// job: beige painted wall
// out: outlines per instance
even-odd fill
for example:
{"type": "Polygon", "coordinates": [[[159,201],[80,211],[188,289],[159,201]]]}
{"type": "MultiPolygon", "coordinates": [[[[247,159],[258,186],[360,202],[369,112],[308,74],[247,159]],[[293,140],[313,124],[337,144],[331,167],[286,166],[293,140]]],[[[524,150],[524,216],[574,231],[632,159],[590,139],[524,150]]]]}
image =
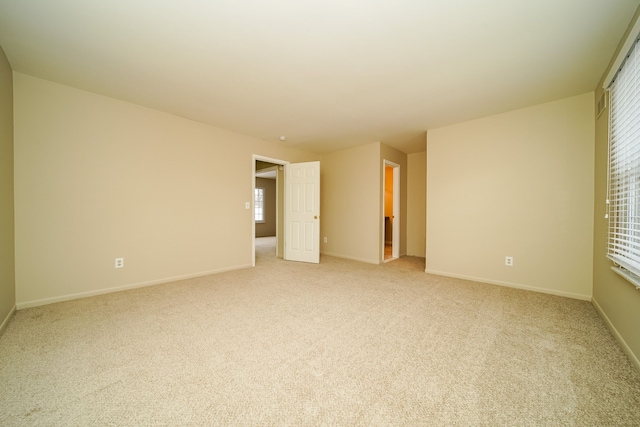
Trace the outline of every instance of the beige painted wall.
{"type": "Polygon", "coordinates": [[[252,212],[243,206],[252,200],[253,154],[290,161],[318,161],[318,156],[234,133],[150,109],[21,74],[14,73],[15,126],[16,300],[20,308],[197,275],[251,266],[252,260],[252,212]],[[125,268],[114,269],[115,257],[125,257],[125,268]]]}
{"type": "Polygon", "coordinates": [[[13,124],[13,89],[12,70],[1,47],[0,49],[0,332],[2,332],[15,308],[14,234],[14,178],[13,173],[14,169],[13,124]]]}
{"type": "Polygon", "coordinates": [[[426,151],[407,155],[407,165],[408,169],[407,186],[407,255],[421,257],[425,257],[426,228],[426,151]]]}
{"type": "Polygon", "coordinates": [[[400,179],[401,185],[400,206],[400,255],[406,254],[407,216],[407,155],[382,143],[376,142],[370,144],[322,155],[321,166],[321,253],[376,264],[384,261],[384,234],[383,225],[385,198],[383,186],[384,178],[384,159],[388,160],[400,165],[401,169],[400,179]],[[326,244],[323,240],[324,236],[328,239],[326,244]]]}
{"type": "Polygon", "coordinates": [[[380,143],[369,144],[323,155],[321,161],[321,253],[371,263],[380,263],[381,227],[380,222],[381,212],[381,178],[380,143]],[[326,236],[329,242],[324,243],[322,238],[326,236]]]}
{"type": "Polygon", "coordinates": [[[427,144],[427,223],[426,268],[429,272],[530,289],[583,299],[590,299],[592,294],[593,239],[594,121],[593,92],[582,95],[430,131],[427,144]],[[505,256],[514,256],[514,267],[505,267],[505,256]]]}
{"type": "MultiPolygon", "coordinates": [[[[407,251],[407,178],[408,174],[407,161],[407,155],[400,151],[381,142],[380,147],[380,164],[379,168],[380,174],[380,184],[384,179],[384,159],[400,165],[400,245],[399,252],[400,256],[406,255],[407,251]]],[[[379,260],[384,261],[384,255],[383,212],[379,209],[380,215],[379,219],[380,223],[380,249],[379,260]]],[[[381,207],[384,202],[384,193],[380,187],[380,199],[381,207]]]]}
{"type": "Polygon", "coordinates": [[[264,202],[265,214],[265,223],[256,223],[255,237],[276,236],[276,226],[277,222],[276,213],[276,179],[256,178],[256,188],[261,187],[265,189],[265,198],[264,202]]]}
{"type": "MultiPolygon", "coordinates": [[[[594,261],[593,274],[593,303],[607,321],[608,325],[638,369],[640,370],[640,333],[637,328],[640,323],[640,293],[633,285],[610,270],[611,262],[606,258],[607,248],[607,221],[604,217],[605,209],[607,178],[608,122],[608,108],[598,119],[595,124],[595,213],[593,257],[594,261]]],[[[603,78],[596,88],[595,103],[603,93],[602,85],[603,81],[609,70],[603,72],[603,78]]],[[[638,19],[639,11],[631,22],[630,29],[638,19]]],[[[627,37],[626,33],[618,48],[618,52],[627,37]]]]}

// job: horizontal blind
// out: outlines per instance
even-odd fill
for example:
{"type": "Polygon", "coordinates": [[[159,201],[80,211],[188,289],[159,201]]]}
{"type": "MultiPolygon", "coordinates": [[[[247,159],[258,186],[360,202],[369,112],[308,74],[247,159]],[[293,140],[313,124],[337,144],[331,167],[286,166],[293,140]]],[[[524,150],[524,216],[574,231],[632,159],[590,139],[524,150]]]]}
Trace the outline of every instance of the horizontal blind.
{"type": "Polygon", "coordinates": [[[640,50],[636,41],[610,88],[610,128],[608,210],[609,221],[608,234],[608,257],[616,264],[640,280],[640,50]]]}
{"type": "Polygon", "coordinates": [[[254,217],[255,221],[261,222],[265,220],[264,217],[264,188],[255,188],[254,199],[254,217]]]}

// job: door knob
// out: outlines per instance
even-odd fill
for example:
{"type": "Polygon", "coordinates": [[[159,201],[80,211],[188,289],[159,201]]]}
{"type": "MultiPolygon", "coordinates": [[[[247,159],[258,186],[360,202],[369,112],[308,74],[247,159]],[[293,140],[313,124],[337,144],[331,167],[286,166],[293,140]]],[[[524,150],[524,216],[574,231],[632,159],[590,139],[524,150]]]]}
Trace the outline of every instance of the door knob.
{"type": "Polygon", "coordinates": [[[314,219],[318,219],[318,216],[316,215],[315,214],[314,219]]]}

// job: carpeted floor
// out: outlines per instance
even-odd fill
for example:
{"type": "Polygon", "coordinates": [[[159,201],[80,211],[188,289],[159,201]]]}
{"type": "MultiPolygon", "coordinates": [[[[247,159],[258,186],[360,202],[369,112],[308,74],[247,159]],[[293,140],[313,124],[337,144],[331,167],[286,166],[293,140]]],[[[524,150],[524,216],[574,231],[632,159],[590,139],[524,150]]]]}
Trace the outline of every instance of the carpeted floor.
{"type": "Polygon", "coordinates": [[[320,425],[471,426],[640,426],[640,374],[634,369],[589,302],[424,274],[424,258],[405,257],[380,265],[371,265],[322,255],[320,265],[288,262],[275,258],[272,239],[258,239],[256,267],[172,283],[18,311],[0,340],[0,426],[270,425],[311,426],[320,425]]]}

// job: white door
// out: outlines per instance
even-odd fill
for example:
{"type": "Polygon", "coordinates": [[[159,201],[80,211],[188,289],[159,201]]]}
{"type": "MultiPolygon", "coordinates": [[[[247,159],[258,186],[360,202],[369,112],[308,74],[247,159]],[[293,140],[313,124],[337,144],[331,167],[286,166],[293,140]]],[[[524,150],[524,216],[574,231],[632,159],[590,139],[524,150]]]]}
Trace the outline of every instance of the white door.
{"type": "Polygon", "coordinates": [[[320,235],[319,231],[320,199],[320,162],[313,162],[288,164],[284,166],[285,170],[285,260],[319,263],[319,241],[320,235]]]}

